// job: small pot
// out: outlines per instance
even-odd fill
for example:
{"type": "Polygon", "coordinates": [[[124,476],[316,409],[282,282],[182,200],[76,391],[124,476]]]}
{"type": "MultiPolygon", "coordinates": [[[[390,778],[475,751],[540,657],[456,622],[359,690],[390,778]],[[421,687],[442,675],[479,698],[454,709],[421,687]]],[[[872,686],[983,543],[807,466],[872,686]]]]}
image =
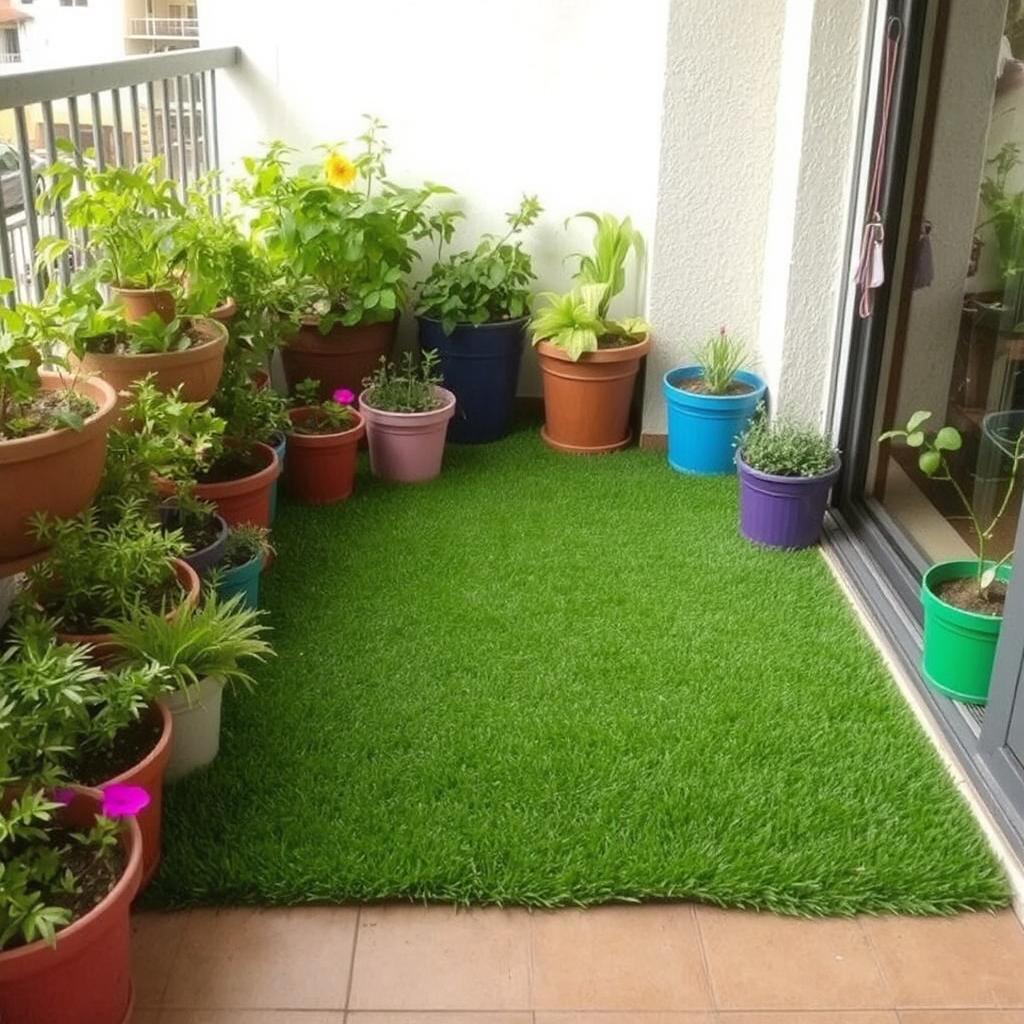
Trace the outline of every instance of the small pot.
{"type": "Polygon", "coordinates": [[[736,459],[740,481],[739,500],[741,535],[756,544],[783,549],[802,549],[813,545],[818,541],[830,491],[839,473],[840,464],[837,457],[832,470],[817,476],[803,477],[768,474],[751,467],[743,460],[741,452],[737,452],[736,459]]]}
{"type": "MultiPolygon", "coordinates": [[[[285,474],[285,485],[290,496],[301,502],[313,504],[335,503],[347,499],[353,492],[358,445],[365,432],[363,417],[353,411],[354,425],[346,430],[328,434],[289,433],[289,454],[285,474]]],[[[301,407],[288,412],[293,423],[303,423],[316,410],[312,407],[301,407]]]]}
{"type": "Polygon", "coordinates": [[[287,435],[283,432],[276,432],[265,442],[272,447],[277,457],[280,471],[279,475],[274,481],[271,489],[269,519],[271,525],[276,518],[279,488],[280,484],[280,473],[285,472],[286,467],[287,435]]]}
{"type": "Polygon", "coordinates": [[[323,401],[329,400],[336,389],[347,389],[357,394],[362,390],[363,380],[377,370],[381,358],[389,354],[396,335],[398,320],[397,314],[393,320],[352,326],[336,324],[325,334],[319,330],[320,318],[303,316],[298,330],[280,350],[289,393],[293,393],[296,385],[308,378],[320,381],[319,399],[323,401]]]}
{"type": "Polygon", "coordinates": [[[155,311],[166,324],[174,320],[177,312],[176,300],[173,293],[166,289],[142,288],[110,285],[111,295],[120,301],[125,319],[130,322],[138,322],[155,311]]]}
{"type": "Polygon", "coordinates": [[[219,752],[222,700],[224,681],[216,677],[205,677],[194,687],[169,694],[161,699],[174,719],[173,742],[165,776],[168,782],[173,782],[212,762],[219,752]]]}
{"type": "Polygon", "coordinates": [[[418,319],[420,350],[437,350],[444,385],[456,396],[456,411],[448,426],[447,440],[454,443],[476,444],[497,441],[506,435],[512,423],[518,379],[528,317],[477,325],[457,324],[450,335],[445,334],[441,321],[421,315],[418,319]]]}
{"type": "Polygon", "coordinates": [[[369,447],[371,472],[377,477],[387,481],[408,483],[428,481],[437,477],[441,470],[447,425],[455,411],[455,396],[445,388],[435,386],[435,393],[443,400],[441,407],[426,412],[412,413],[393,412],[375,409],[372,405],[372,388],[359,396],[359,409],[365,421],[369,447]]]}
{"type": "Polygon", "coordinates": [[[212,319],[225,324],[230,323],[238,313],[238,306],[234,298],[228,297],[210,311],[208,315],[212,319]]]}
{"type": "MultiPolygon", "coordinates": [[[[140,883],[142,868],[142,841],[138,823],[129,820],[119,836],[127,861],[122,877],[104,899],[85,915],[58,932],[53,946],[42,940],[0,953],[0,1021],[12,1024],[128,1024],[133,1005],[130,947],[130,908],[140,883]]],[[[91,827],[100,809],[100,792],[79,787],[71,804],[59,812],[60,819],[78,830],[91,827]]]]}
{"type": "MultiPolygon", "coordinates": [[[[119,648],[112,633],[79,634],[57,631],[56,638],[60,643],[86,645],[90,647],[90,658],[100,664],[107,664],[119,648]]],[[[201,587],[199,576],[188,563],[175,557],[172,562],[177,579],[184,592],[184,598],[180,604],[166,613],[165,618],[171,620],[176,616],[180,607],[186,605],[193,608],[199,599],[201,587]]]]}
{"type": "Polygon", "coordinates": [[[180,397],[185,401],[200,402],[209,400],[216,390],[222,374],[228,333],[224,325],[208,318],[192,318],[192,323],[204,338],[200,343],[180,351],[134,354],[85,353],[78,363],[85,372],[99,375],[119,393],[128,390],[138,381],[150,374],[155,374],[154,383],[158,390],[168,393],[181,386],[180,397]]]}
{"type": "Polygon", "coordinates": [[[629,415],[640,362],[650,349],[650,340],[646,337],[638,343],[584,353],[578,361],[572,361],[562,348],[543,340],[536,347],[538,361],[542,374],[545,411],[545,423],[541,437],[549,447],[559,451],[578,454],[594,454],[617,451],[630,443],[629,415]]]}
{"type": "Polygon", "coordinates": [[[663,377],[662,388],[668,411],[668,463],[675,471],[701,475],[722,475],[735,472],[735,441],[746,429],[766,391],[766,384],[757,374],[741,370],[734,375],[734,379],[751,387],[752,391],[739,395],[710,395],[686,391],[676,386],[681,380],[701,378],[702,370],[697,366],[685,366],[668,371],[663,377]]]}
{"type": "MultiPolygon", "coordinates": [[[[934,587],[945,581],[975,577],[979,563],[975,560],[960,560],[939,563],[928,569],[922,579],[921,594],[924,616],[923,675],[933,688],[951,698],[971,704],[986,704],[998,639],[1003,620],[1002,616],[988,616],[958,608],[943,601],[934,593],[934,587]]],[[[997,580],[1008,582],[1012,567],[1005,564],[996,571],[997,580]]]]}
{"type": "Polygon", "coordinates": [[[217,595],[222,600],[227,600],[238,594],[242,594],[242,602],[245,607],[255,610],[259,608],[259,595],[260,579],[264,567],[262,558],[254,557],[242,565],[220,570],[216,586],[217,595]]]}
{"type": "MultiPolygon", "coordinates": [[[[45,512],[51,517],[72,518],[90,505],[99,486],[106,454],[107,434],[114,421],[117,397],[112,387],[102,380],[79,378],[73,383],[76,391],[92,399],[97,408],[79,430],[65,428],[18,439],[0,441],[0,577],[13,576],[43,555],[44,550],[32,533],[29,522],[33,512],[45,512]]],[[[40,375],[41,387],[49,392],[64,387],[62,374],[43,371],[40,375]]]]}
{"type": "MultiPolygon", "coordinates": [[[[182,556],[182,560],[188,563],[200,577],[204,576],[222,560],[229,533],[229,527],[226,521],[217,513],[213,517],[217,526],[217,536],[211,543],[200,549],[182,556]]],[[[162,527],[169,530],[177,528],[179,524],[176,505],[173,498],[161,503],[159,513],[162,527]]]]}
{"type": "MultiPolygon", "coordinates": [[[[195,483],[194,494],[198,499],[212,503],[229,526],[247,522],[267,528],[270,524],[270,489],[280,473],[280,467],[273,449],[265,444],[256,441],[252,447],[259,455],[262,464],[259,470],[238,479],[208,483],[195,483]]],[[[155,482],[158,493],[168,496],[173,494],[175,486],[171,481],[158,477],[155,482]]]]}
{"type": "Polygon", "coordinates": [[[107,780],[102,785],[120,784],[138,786],[146,790],[151,801],[135,818],[140,830],[142,845],[142,873],[140,891],[147,886],[155,874],[159,864],[161,851],[162,799],[163,782],[173,740],[173,718],[165,706],[156,701],[147,713],[161,722],[161,734],[156,745],[139,763],[117,776],[107,780]]]}

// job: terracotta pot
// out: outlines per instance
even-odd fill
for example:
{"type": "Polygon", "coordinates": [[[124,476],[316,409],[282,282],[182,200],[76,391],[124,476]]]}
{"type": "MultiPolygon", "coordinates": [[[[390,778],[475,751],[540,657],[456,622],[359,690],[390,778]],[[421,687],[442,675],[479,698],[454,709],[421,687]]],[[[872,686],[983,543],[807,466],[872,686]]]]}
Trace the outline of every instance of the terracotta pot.
{"type": "Polygon", "coordinates": [[[161,850],[162,794],[165,771],[171,754],[173,731],[173,718],[169,710],[159,701],[151,705],[148,715],[161,723],[161,734],[155,746],[140,762],[124,772],[105,781],[102,785],[118,784],[140,786],[150,795],[150,802],[136,817],[142,840],[142,872],[140,891],[148,885],[159,865],[161,850]]]}
{"type": "Polygon", "coordinates": [[[359,408],[365,420],[370,454],[371,471],[379,478],[387,481],[409,483],[428,481],[437,477],[441,470],[448,422],[454,414],[456,400],[453,393],[444,388],[435,387],[435,391],[442,400],[441,407],[426,412],[408,413],[379,410],[368,403],[372,400],[372,390],[367,390],[359,399],[359,408]]]}
{"type": "MultiPolygon", "coordinates": [[[[12,575],[40,557],[44,550],[31,533],[29,522],[32,513],[41,511],[63,518],[73,517],[90,504],[98,488],[105,460],[107,432],[112,425],[116,409],[116,396],[112,388],[103,380],[79,378],[74,385],[76,391],[90,397],[98,408],[86,421],[81,430],[61,429],[18,439],[0,441],[0,577],[12,575]]],[[[64,386],[62,374],[43,371],[40,375],[42,388],[49,391],[64,386]]]]}
{"type": "Polygon", "coordinates": [[[210,318],[226,324],[233,320],[238,312],[238,306],[234,298],[228,297],[208,313],[210,318]]]}
{"type": "Polygon", "coordinates": [[[264,369],[256,369],[250,376],[250,383],[258,390],[264,390],[270,386],[270,374],[268,370],[264,369]]]}
{"type": "Polygon", "coordinates": [[[601,453],[621,449],[630,443],[629,414],[640,361],[650,350],[650,338],[644,338],[640,343],[585,353],[574,363],[559,346],[543,341],[536,346],[538,361],[542,374],[545,409],[545,423],[541,437],[553,449],[573,453],[601,453]]]}
{"type": "MultiPolygon", "coordinates": [[[[289,432],[284,479],[287,492],[298,501],[314,504],[334,503],[347,499],[353,490],[358,445],[365,432],[363,417],[353,411],[354,425],[347,430],[329,434],[310,434],[289,432]]],[[[312,407],[301,407],[288,412],[293,423],[302,423],[315,411],[312,407]]]]}
{"type": "Polygon", "coordinates": [[[293,392],[296,385],[308,378],[320,381],[320,400],[329,400],[336,389],[344,388],[360,394],[363,380],[377,369],[381,358],[388,355],[396,335],[398,320],[397,315],[393,320],[350,327],[337,324],[325,335],[320,333],[318,318],[304,317],[298,330],[280,350],[289,393],[293,392]]]}
{"type": "MultiPolygon", "coordinates": [[[[251,447],[259,455],[262,465],[258,471],[238,479],[209,483],[195,483],[193,495],[200,500],[210,502],[215,505],[218,513],[230,526],[242,523],[251,523],[259,526],[270,527],[270,501],[272,487],[282,468],[272,447],[257,441],[251,447]]],[[[156,479],[156,486],[159,493],[169,498],[175,493],[175,486],[170,480],[156,479]]]]}
{"type": "Polygon", "coordinates": [[[192,323],[205,338],[201,343],[181,351],[122,355],[118,354],[88,353],[81,358],[81,366],[87,372],[99,374],[119,392],[126,391],[137,381],[151,373],[155,374],[155,385],[161,392],[169,392],[181,385],[181,399],[196,402],[208,400],[215,392],[223,371],[224,355],[228,337],[227,329],[223,324],[209,318],[193,318],[192,323]]]}
{"type": "MultiPolygon", "coordinates": [[[[128,819],[120,837],[127,861],[123,874],[109,894],[87,914],[57,933],[54,946],[39,941],[0,953],[0,1021],[23,1024],[126,1024],[131,1017],[133,998],[130,963],[130,905],[140,885],[142,866],[142,842],[138,823],[128,819]]],[[[73,802],[59,814],[61,819],[76,829],[90,828],[99,810],[100,793],[95,790],[79,788],[73,802]]]]}
{"type": "MultiPolygon", "coordinates": [[[[107,664],[119,648],[112,633],[79,634],[57,631],[56,638],[61,643],[87,645],[91,647],[90,655],[93,660],[101,664],[107,664]]],[[[181,559],[174,558],[172,562],[177,580],[182,588],[185,596],[180,604],[166,613],[165,618],[173,619],[181,605],[195,606],[199,598],[201,587],[199,577],[193,568],[181,559]]]]}
{"type": "Polygon", "coordinates": [[[165,323],[170,323],[176,316],[176,301],[172,292],[165,289],[139,288],[110,285],[111,295],[119,300],[123,308],[124,318],[130,322],[137,322],[154,312],[158,313],[165,323]]]}

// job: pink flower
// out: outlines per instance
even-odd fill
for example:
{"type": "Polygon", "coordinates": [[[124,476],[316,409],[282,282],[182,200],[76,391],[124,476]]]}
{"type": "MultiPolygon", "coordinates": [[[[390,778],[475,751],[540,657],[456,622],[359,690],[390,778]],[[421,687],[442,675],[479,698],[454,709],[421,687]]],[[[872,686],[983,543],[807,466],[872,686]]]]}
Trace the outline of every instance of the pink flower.
{"type": "Polygon", "coordinates": [[[113,818],[126,817],[133,817],[150,804],[150,796],[144,788],[136,786],[116,784],[111,784],[100,788],[103,795],[101,810],[103,815],[113,818]]]}
{"type": "Polygon", "coordinates": [[[53,790],[52,794],[52,798],[55,802],[64,806],[68,806],[74,801],[76,794],[75,790],[70,788],[58,788],[53,790]]]}
{"type": "Polygon", "coordinates": [[[346,388],[339,388],[333,392],[332,398],[334,402],[346,405],[350,404],[355,400],[355,396],[354,392],[346,388]]]}

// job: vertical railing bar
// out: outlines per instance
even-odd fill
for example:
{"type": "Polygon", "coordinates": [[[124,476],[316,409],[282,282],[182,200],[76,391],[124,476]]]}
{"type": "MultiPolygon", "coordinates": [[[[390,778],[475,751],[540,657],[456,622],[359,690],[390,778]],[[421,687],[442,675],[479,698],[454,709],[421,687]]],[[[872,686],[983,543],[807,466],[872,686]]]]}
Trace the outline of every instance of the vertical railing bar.
{"type": "MultiPolygon", "coordinates": [[[[209,92],[207,82],[207,76],[206,72],[199,72],[202,111],[203,139],[203,156],[205,172],[210,173],[213,169],[211,146],[211,118],[209,102],[209,92]]],[[[219,195],[220,186],[219,177],[213,177],[213,188],[210,193],[208,199],[211,212],[216,212],[216,201],[215,194],[219,195]]]]}
{"type": "Polygon", "coordinates": [[[123,141],[123,122],[120,89],[114,87],[111,91],[113,120],[114,124],[114,148],[116,164],[120,167],[124,167],[126,162],[123,141]]]}
{"type": "Polygon", "coordinates": [[[10,279],[15,282],[15,291],[8,293],[3,300],[8,307],[12,307],[16,302],[18,282],[13,270],[6,211],[3,199],[3,191],[0,187],[0,276],[10,279]]]}
{"type": "MultiPolygon", "coordinates": [[[[219,153],[219,137],[216,83],[216,70],[210,68],[210,99],[212,131],[211,136],[213,159],[212,168],[219,170],[220,166],[219,153]]],[[[222,196],[219,185],[216,191],[216,201],[217,213],[220,214],[222,209],[222,196]]]]}
{"type": "Polygon", "coordinates": [[[171,144],[169,80],[165,78],[161,80],[163,115],[163,136],[165,160],[165,173],[168,178],[175,178],[175,162],[171,144]]]}
{"type": "Polygon", "coordinates": [[[104,170],[106,162],[104,150],[103,128],[99,94],[93,91],[90,96],[93,136],[93,140],[97,166],[100,171],[104,170]]]}
{"type": "Polygon", "coordinates": [[[134,162],[138,164],[144,161],[141,130],[141,123],[138,92],[138,86],[132,85],[129,91],[131,120],[134,146],[134,162]]]}
{"type": "Polygon", "coordinates": [[[19,106],[14,109],[20,164],[20,176],[22,187],[23,210],[29,238],[29,261],[32,277],[34,298],[38,301],[42,296],[42,282],[35,268],[34,255],[39,236],[34,201],[35,193],[32,169],[31,151],[29,145],[27,125],[24,106],[19,106]]]}
{"type": "MultiPolygon", "coordinates": [[[[56,135],[54,124],[52,101],[48,100],[42,102],[45,142],[49,161],[52,165],[57,159],[56,135]]],[[[53,214],[58,238],[67,239],[63,214],[62,202],[57,201],[54,206],[53,214]]],[[[67,285],[70,279],[68,261],[66,256],[60,259],[59,263],[60,277],[62,284],[67,285]]]]}
{"type": "Polygon", "coordinates": [[[160,150],[159,141],[156,124],[156,107],[154,81],[151,80],[146,83],[147,113],[149,128],[151,152],[151,156],[155,156],[159,154],[160,150]]]}
{"type": "Polygon", "coordinates": [[[194,75],[188,74],[189,107],[190,111],[189,133],[191,139],[193,167],[193,177],[196,181],[201,175],[201,156],[199,147],[198,112],[196,97],[197,90],[194,75]]]}
{"type": "MultiPolygon", "coordinates": [[[[76,96],[69,96],[67,100],[69,117],[69,128],[74,151],[75,162],[80,171],[84,168],[82,153],[81,136],[81,126],[78,105],[78,100],[76,96]]],[[[81,239],[83,250],[88,244],[88,230],[83,228],[81,232],[81,239]]]]}
{"type": "Polygon", "coordinates": [[[183,114],[184,110],[184,79],[181,75],[175,77],[175,100],[177,135],[179,151],[179,165],[181,190],[183,198],[188,186],[188,173],[186,153],[186,139],[183,114]]]}

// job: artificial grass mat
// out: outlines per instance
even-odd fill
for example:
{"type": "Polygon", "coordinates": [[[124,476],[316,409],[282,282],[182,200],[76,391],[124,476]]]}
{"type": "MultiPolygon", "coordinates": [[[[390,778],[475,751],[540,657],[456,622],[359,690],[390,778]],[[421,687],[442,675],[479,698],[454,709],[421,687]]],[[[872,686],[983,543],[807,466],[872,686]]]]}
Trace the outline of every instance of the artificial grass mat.
{"type": "Polygon", "coordinates": [[[604,457],[569,457],[546,450],[533,430],[493,446],[447,448],[443,477],[423,486],[384,486],[361,469],[354,499],[333,508],[283,505],[274,531],[279,557],[263,581],[278,657],[259,672],[259,689],[227,697],[221,755],[211,768],[168,789],[162,864],[149,904],[270,904],[403,898],[545,906],[665,897],[802,914],[935,913],[1006,904],[1005,877],[816,550],[785,554],[753,548],[736,535],[736,480],[682,477],[668,470],[661,455],[633,450],[604,457]]]}

